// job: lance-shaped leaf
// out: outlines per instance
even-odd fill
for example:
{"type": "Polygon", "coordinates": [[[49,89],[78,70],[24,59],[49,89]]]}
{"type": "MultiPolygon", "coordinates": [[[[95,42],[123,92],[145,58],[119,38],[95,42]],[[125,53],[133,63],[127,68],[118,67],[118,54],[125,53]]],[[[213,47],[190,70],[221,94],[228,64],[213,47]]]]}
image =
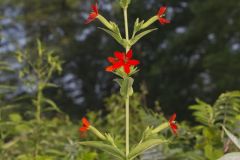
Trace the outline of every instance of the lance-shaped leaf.
{"type": "Polygon", "coordinates": [[[217,160],[240,160],[240,152],[231,152],[233,153],[229,153],[225,155],[219,159],[217,160]]]}
{"type": "Polygon", "coordinates": [[[104,28],[98,27],[100,29],[104,31],[114,38],[116,41],[124,47],[125,47],[124,40],[121,38],[119,33],[116,33],[110,30],[104,28]]]}
{"type": "Polygon", "coordinates": [[[130,41],[130,45],[133,45],[144,36],[152,32],[153,31],[157,30],[157,28],[153,29],[151,29],[144,31],[133,37],[130,41]]]}
{"type": "Polygon", "coordinates": [[[223,126],[223,128],[226,133],[233,143],[240,149],[240,139],[239,139],[235,136],[223,126]]]}
{"type": "Polygon", "coordinates": [[[129,156],[127,157],[131,160],[133,159],[144,152],[145,151],[153,147],[163,143],[167,142],[166,140],[158,139],[152,139],[148,140],[139,144],[134,148],[131,150],[129,156]]]}
{"type": "Polygon", "coordinates": [[[126,159],[124,153],[122,151],[115,147],[111,145],[105,144],[103,142],[99,141],[87,141],[83,142],[79,142],[78,144],[88,146],[93,147],[97,149],[101,150],[110,154],[121,160],[125,160],[126,159]]]}
{"type": "Polygon", "coordinates": [[[60,113],[62,113],[62,112],[56,104],[55,102],[50,99],[44,97],[43,100],[43,101],[51,106],[53,110],[55,110],[60,113]]]}

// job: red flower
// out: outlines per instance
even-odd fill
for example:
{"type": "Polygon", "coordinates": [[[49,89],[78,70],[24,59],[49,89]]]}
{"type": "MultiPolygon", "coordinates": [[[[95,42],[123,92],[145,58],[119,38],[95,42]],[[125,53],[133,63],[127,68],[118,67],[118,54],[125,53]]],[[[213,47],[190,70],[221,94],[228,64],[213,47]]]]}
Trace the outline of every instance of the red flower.
{"type": "Polygon", "coordinates": [[[164,18],[161,18],[164,16],[167,9],[167,7],[165,6],[161,7],[160,8],[157,15],[158,17],[158,21],[159,19],[160,24],[162,24],[162,25],[170,23],[170,21],[164,18]]]}
{"type": "Polygon", "coordinates": [[[131,59],[133,54],[131,49],[125,54],[126,53],[122,53],[118,51],[114,52],[115,58],[113,57],[108,57],[108,60],[111,64],[112,62],[112,65],[107,67],[106,68],[105,70],[109,72],[111,72],[122,67],[124,68],[124,72],[127,74],[131,73],[130,72],[130,68],[131,66],[135,66],[139,64],[140,62],[137,60],[135,60],[131,59]]]}
{"type": "Polygon", "coordinates": [[[86,20],[85,24],[87,24],[91,22],[96,19],[96,18],[98,15],[98,7],[97,2],[96,4],[91,6],[92,7],[92,11],[89,15],[88,19],[86,20]]]}
{"type": "Polygon", "coordinates": [[[178,128],[175,121],[176,117],[176,113],[175,113],[170,117],[169,122],[169,124],[171,128],[173,133],[176,134],[177,134],[177,130],[178,128]]]}
{"type": "Polygon", "coordinates": [[[82,127],[79,128],[79,131],[83,133],[87,131],[89,128],[90,124],[86,118],[84,116],[82,119],[82,127]]]}

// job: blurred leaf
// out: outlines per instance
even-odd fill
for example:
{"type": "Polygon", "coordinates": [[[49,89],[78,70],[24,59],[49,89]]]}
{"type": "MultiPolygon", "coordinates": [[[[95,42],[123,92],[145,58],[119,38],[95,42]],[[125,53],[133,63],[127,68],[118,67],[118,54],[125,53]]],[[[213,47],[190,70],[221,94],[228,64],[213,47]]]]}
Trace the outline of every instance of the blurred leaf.
{"type": "Polygon", "coordinates": [[[144,152],[145,151],[153,147],[163,143],[167,142],[166,140],[158,139],[151,139],[149,140],[148,140],[144,142],[139,144],[130,151],[128,158],[131,160],[133,159],[144,152]]]}
{"type": "Polygon", "coordinates": [[[157,28],[153,29],[150,29],[142,32],[137,35],[130,40],[130,44],[133,45],[139,40],[146,35],[152,32],[153,31],[157,30],[157,28]]]}
{"type": "Polygon", "coordinates": [[[219,159],[217,160],[240,160],[240,152],[232,152],[234,153],[229,153],[225,155],[219,159]]]}
{"type": "Polygon", "coordinates": [[[239,139],[235,136],[223,126],[223,128],[226,133],[231,140],[238,148],[239,150],[240,148],[240,139],[239,139]]]}
{"type": "Polygon", "coordinates": [[[118,158],[118,159],[125,160],[125,156],[123,152],[111,145],[104,144],[103,142],[99,141],[87,141],[83,142],[80,142],[77,144],[84,145],[96,148],[97,149],[104,151],[118,158]]]}
{"type": "Polygon", "coordinates": [[[22,120],[22,119],[21,115],[17,113],[14,113],[9,115],[9,119],[14,122],[21,122],[22,120]]]}

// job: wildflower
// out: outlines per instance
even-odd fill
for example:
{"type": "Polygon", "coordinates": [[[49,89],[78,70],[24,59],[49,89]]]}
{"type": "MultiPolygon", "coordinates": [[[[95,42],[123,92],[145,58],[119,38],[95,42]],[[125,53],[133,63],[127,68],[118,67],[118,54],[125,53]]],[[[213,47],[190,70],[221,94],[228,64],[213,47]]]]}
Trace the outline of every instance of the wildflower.
{"type": "Polygon", "coordinates": [[[82,119],[82,127],[80,127],[79,131],[83,133],[87,131],[89,128],[90,124],[86,118],[84,116],[82,119]]]}
{"type": "Polygon", "coordinates": [[[175,113],[170,117],[169,121],[169,125],[172,130],[173,133],[176,134],[177,134],[177,130],[178,128],[175,121],[176,117],[176,113],[175,113]]]}
{"type": "Polygon", "coordinates": [[[131,49],[125,54],[126,53],[122,53],[118,51],[114,52],[115,57],[108,57],[108,61],[113,65],[106,67],[105,71],[111,72],[122,67],[123,67],[125,73],[128,74],[130,73],[130,68],[131,66],[135,66],[139,64],[140,62],[137,60],[135,60],[131,59],[133,54],[131,49]]]}
{"type": "Polygon", "coordinates": [[[92,11],[89,15],[88,19],[86,20],[85,24],[87,24],[91,22],[97,18],[98,14],[98,7],[97,3],[94,5],[92,5],[92,11]]]}
{"type": "Polygon", "coordinates": [[[161,7],[160,8],[157,15],[158,17],[158,21],[159,19],[160,24],[162,24],[162,25],[170,23],[170,21],[162,17],[164,16],[167,9],[167,7],[165,6],[161,7]]]}

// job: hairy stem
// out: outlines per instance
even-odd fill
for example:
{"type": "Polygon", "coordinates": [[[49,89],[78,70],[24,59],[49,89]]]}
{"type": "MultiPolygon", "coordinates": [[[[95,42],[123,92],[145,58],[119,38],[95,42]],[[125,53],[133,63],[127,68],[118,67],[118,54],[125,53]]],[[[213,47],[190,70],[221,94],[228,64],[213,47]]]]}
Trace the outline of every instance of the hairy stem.
{"type": "Polygon", "coordinates": [[[37,93],[36,106],[36,116],[37,122],[40,122],[41,120],[41,102],[42,94],[42,90],[39,86],[38,89],[37,93]]]}
{"type": "MultiPolygon", "coordinates": [[[[124,10],[124,16],[125,28],[125,32],[126,40],[129,41],[129,37],[128,24],[128,19],[127,12],[127,8],[122,9],[124,10]]],[[[130,48],[130,46],[126,46],[126,54],[130,48]]]]}
{"type": "MultiPolygon", "coordinates": [[[[125,103],[126,115],[126,159],[128,159],[127,156],[128,158],[129,152],[129,96],[127,95],[125,103]]],[[[125,37],[127,41],[129,41],[129,37],[128,24],[127,7],[126,6],[123,10],[124,14],[124,18],[125,30],[125,36],[127,37],[125,37]]],[[[131,47],[127,45],[125,49],[126,49],[126,54],[130,48],[131,47]]]]}
{"type": "Polygon", "coordinates": [[[125,104],[126,110],[126,158],[128,156],[129,152],[129,96],[127,96],[125,104]]]}

